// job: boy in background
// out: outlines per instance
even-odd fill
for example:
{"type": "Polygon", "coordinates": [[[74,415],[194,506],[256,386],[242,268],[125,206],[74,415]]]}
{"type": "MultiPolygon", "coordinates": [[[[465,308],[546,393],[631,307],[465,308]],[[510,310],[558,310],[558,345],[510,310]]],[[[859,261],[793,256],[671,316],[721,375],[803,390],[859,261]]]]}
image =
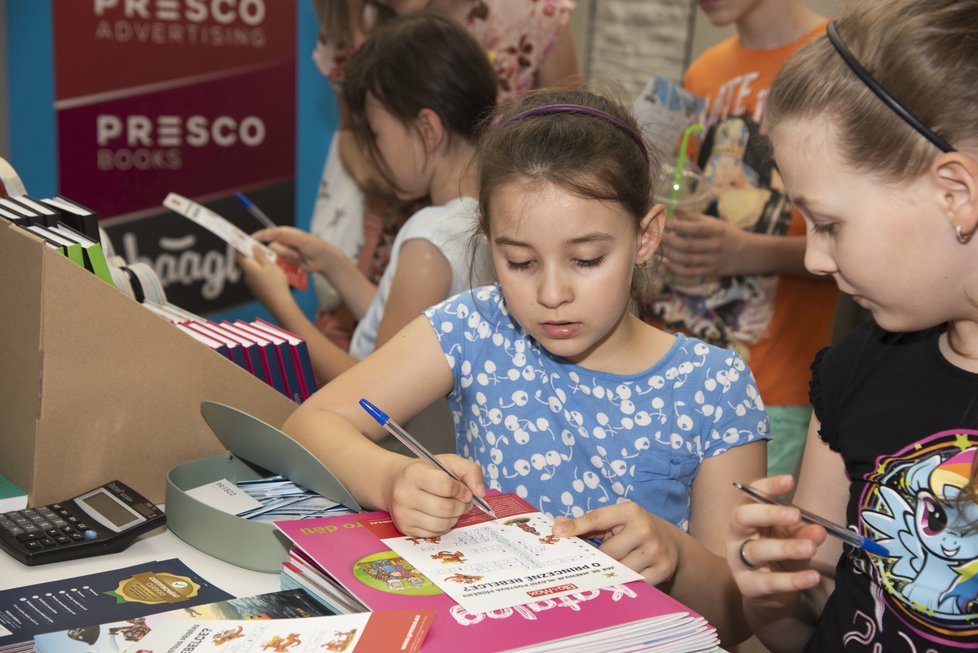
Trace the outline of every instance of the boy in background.
{"type": "Polygon", "coordinates": [[[704,213],[678,213],[668,226],[662,245],[666,275],[702,281],[682,290],[667,286],[652,306],[650,319],[743,354],[753,372],[769,414],[772,438],[768,447],[768,474],[797,472],[811,413],[808,397],[809,366],[818,350],[829,343],[837,298],[835,283],[812,276],[804,269],[805,227],[801,217],[788,203],[764,133],[765,102],[770,84],[785,61],[806,42],[825,32],[826,20],[799,0],[700,0],[699,5],[715,26],[736,25],[737,34],[707,50],[690,65],[683,80],[685,88],[706,101],[702,121],[706,126],[695,161],[712,184],[714,199],[704,213]]]}

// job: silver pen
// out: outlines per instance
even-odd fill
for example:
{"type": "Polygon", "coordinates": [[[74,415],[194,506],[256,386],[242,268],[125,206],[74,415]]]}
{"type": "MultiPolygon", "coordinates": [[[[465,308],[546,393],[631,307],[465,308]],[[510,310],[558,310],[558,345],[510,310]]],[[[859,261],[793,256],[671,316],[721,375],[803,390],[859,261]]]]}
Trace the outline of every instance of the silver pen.
{"type": "MultiPolygon", "coordinates": [[[[360,399],[359,404],[365,411],[418,457],[434,465],[456,480],[464,484],[461,478],[443,464],[412,436],[395,422],[389,418],[387,414],[365,399],[360,399]]],[[[473,494],[473,502],[485,513],[496,520],[497,516],[486,500],[473,494]]]]}

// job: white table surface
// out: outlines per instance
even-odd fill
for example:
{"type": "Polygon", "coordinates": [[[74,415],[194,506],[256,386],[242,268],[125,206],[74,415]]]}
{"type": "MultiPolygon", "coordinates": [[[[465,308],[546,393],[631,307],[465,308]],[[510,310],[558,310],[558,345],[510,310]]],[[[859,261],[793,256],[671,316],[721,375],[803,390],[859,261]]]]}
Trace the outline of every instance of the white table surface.
{"type": "Polygon", "coordinates": [[[172,558],[178,558],[203,578],[224,591],[239,597],[280,590],[279,574],[252,571],[228,563],[202,552],[183,541],[172,532],[163,527],[140,537],[125,551],[68,561],[50,563],[34,566],[26,566],[0,550],[0,589],[6,589],[111,570],[141,563],[172,558]]]}

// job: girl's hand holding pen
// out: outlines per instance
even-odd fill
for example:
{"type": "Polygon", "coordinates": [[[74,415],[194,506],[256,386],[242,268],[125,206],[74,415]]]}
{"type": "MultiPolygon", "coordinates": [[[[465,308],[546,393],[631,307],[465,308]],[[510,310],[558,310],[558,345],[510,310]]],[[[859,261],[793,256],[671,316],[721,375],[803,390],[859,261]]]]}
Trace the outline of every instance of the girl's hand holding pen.
{"type": "Polygon", "coordinates": [[[341,256],[345,258],[345,254],[335,246],[307,232],[297,228],[288,226],[263,229],[253,233],[252,237],[261,242],[266,243],[278,254],[299,265],[306,271],[324,272],[331,257],[341,256]]]}
{"type": "Polygon", "coordinates": [[[633,502],[627,502],[602,507],[575,519],[556,517],[552,533],[561,537],[577,536],[599,540],[601,551],[642,575],[649,584],[658,585],[672,579],[678,566],[680,545],[676,538],[678,532],[675,527],[650,513],[633,502]]]}
{"type": "Polygon", "coordinates": [[[475,492],[484,497],[482,470],[478,464],[453,454],[442,454],[437,456],[440,462],[462,479],[462,484],[427,461],[403,456],[388,488],[388,509],[398,530],[406,535],[420,537],[432,537],[446,533],[473,505],[472,500],[475,492]]]}
{"type": "MultiPolygon", "coordinates": [[[[747,598],[765,598],[790,602],[799,600],[798,592],[816,587],[822,580],[821,574],[810,566],[817,549],[826,541],[827,533],[822,526],[804,522],[798,508],[775,504],[760,503],[749,500],[736,508],[730,522],[726,548],[728,562],[741,593],[747,598]]],[[[780,495],[792,490],[795,480],[789,475],[781,475],[755,481],[750,486],[773,495],[780,495]]]]}

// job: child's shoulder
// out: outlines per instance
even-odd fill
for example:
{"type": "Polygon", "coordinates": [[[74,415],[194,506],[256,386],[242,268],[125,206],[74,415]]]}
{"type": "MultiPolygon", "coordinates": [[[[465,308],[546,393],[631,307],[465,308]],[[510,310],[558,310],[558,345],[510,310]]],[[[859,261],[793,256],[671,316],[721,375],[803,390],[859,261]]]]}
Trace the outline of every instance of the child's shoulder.
{"type": "Polygon", "coordinates": [[[698,338],[678,332],[675,335],[676,341],[672,349],[680,355],[690,359],[714,361],[719,364],[739,369],[747,369],[747,363],[743,356],[736,350],[724,348],[708,343],[698,338]]]}
{"type": "Polygon", "coordinates": [[[428,309],[426,313],[431,317],[436,315],[451,316],[471,322],[470,316],[477,315],[483,320],[493,323],[498,322],[500,318],[509,319],[501,291],[497,283],[465,290],[428,309]]]}

